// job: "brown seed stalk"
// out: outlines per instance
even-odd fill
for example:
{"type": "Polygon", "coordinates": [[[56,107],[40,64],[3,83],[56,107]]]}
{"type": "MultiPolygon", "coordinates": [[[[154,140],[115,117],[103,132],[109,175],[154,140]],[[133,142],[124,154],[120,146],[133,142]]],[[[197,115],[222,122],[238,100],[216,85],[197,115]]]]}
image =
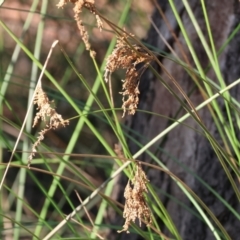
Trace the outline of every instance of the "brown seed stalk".
{"type": "Polygon", "coordinates": [[[123,118],[126,112],[129,114],[134,115],[136,111],[139,101],[139,96],[140,92],[138,88],[141,76],[148,66],[153,59],[147,52],[145,52],[143,48],[135,44],[130,45],[127,40],[130,37],[125,34],[121,35],[123,36],[118,37],[116,45],[111,55],[108,56],[105,71],[104,77],[106,82],[111,81],[111,74],[118,69],[122,69],[126,70],[125,80],[122,80],[123,83],[122,87],[123,91],[119,93],[123,95],[123,104],[122,106],[123,110],[123,118]]]}
{"type": "Polygon", "coordinates": [[[37,151],[36,149],[44,138],[44,136],[49,130],[53,129],[57,129],[61,127],[64,127],[69,124],[69,120],[64,120],[61,115],[57,113],[55,109],[52,107],[53,101],[51,103],[49,100],[46,93],[43,91],[42,87],[38,86],[37,87],[35,94],[33,103],[37,105],[38,106],[37,108],[38,112],[37,112],[33,122],[33,127],[35,127],[39,121],[40,120],[45,122],[46,124],[44,129],[39,132],[39,135],[36,142],[33,144],[31,153],[29,157],[28,158],[28,167],[30,167],[31,161],[35,155],[37,151]]]}
{"type": "Polygon", "coordinates": [[[151,216],[151,212],[149,208],[145,199],[144,193],[148,193],[146,184],[149,182],[142,168],[140,163],[138,163],[134,178],[133,178],[131,182],[129,180],[125,189],[124,196],[126,200],[124,208],[123,217],[125,218],[125,222],[122,230],[118,231],[118,233],[125,231],[129,233],[128,229],[132,221],[134,223],[137,218],[139,221],[140,227],[141,225],[141,219],[145,219],[147,225],[150,225],[152,221],[151,216]]]}
{"type": "Polygon", "coordinates": [[[87,31],[80,16],[81,13],[83,9],[84,8],[88,9],[91,14],[95,15],[96,21],[97,21],[97,25],[101,32],[103,25],[99,15],[97,13],[95,5],[95,0],[60,0],[58,4],[57,5],[58,8],[63,8],[66,3],[71,2],[74,4],[73,12],[74,10],[74,18],[77,23],[78,28],[81,36],[86,48],[86,50],[90,51],[91,56],[94,57],[96,53],[91,49],[91,46],[89,40],[89,36],[87,31]]]}

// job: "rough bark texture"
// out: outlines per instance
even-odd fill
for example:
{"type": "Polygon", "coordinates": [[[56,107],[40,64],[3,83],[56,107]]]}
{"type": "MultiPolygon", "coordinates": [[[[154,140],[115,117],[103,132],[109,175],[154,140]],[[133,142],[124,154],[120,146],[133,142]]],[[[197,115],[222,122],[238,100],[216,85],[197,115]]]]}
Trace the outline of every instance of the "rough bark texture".
{"type": "MultiPolygon", "coordinates": [[[[165,163],[167,167],[191,188],[205,203],[212,211],[228,232],[232,239],[239,239],[240,234],[239,221],[224,207],[222,203],[195,178],[180,165],[186,166],[197,174],[214,189],[234,208],[239,210],[239,203],[234,194],[231,186],[214,151],[206,138],[192,129],[201,130],[194,119],[190,118],[185,122],[190,128],[181,125],[177,127],[150,149],[160,159],[165,163]]],[[[165,174],[150,169],[148,176],[152,184],[160,188],[159,194],[184,240],[200,239],[205,240],[215,239],[205,223],[178,204],[161,193],[165,191],[197,212],[176,184],[165,174]]],[[[185,113],[185,109],[179,112],[180,104],[150,71],[145,73],[140,82],[140,100],[139,109],[150,111],[174,118],[178,118],[185,113]]],[[[236,26],[240,23],[240,12],[239,1],[229,0],[213,1],[205,1],[216,49],[220,48],[236,26]]],[[[129,117],[126,124],[140,135],[140,137],[134,136],[139,142],[146,143],[169,125],[169,120],[156,116],[137,112],[133,117],[129,117]]],[[[220,56],[220,64],[225,82],[229,84],[240,77],[240,33],[238,33],[220,56]]],[[[207,67],[209,62],[187,13],[181,1],[175,1],[180,15],[199,58],[203,68],[207,67]]],[[[166,58],[160,58],[162,63],[167,70],[178,82],[187,94],[195,85],[193,81],[181,66],[166,58]]],[[[194,66],[191,56],[167,0],[160,0],[159,3],[170,24],[192,65],[194,66]]],[[[164,37],[178,55],[183,59],[179,47],[158,11],[153,14],[153,20],[164,37]]],[[[189,3],[199,24],[207,39],[207,32],[200,1],[196,0],[190,0],[189,3]]],[[[220,141],[217,130],[208,108],[204,108],[199,114],[212,135],[220,141]]],[[[170,52],[152,27],[149,32],[147,42],[166,52],[170,52]]],[[[123,193],[127,179],[122,175],[118,180],[115,193],[118,201],[124,202],[123,193]]],[[[116,234],[112,233],[110,239],[124,239],[139,240],[143,238],[133,234],[116,234]]],[[[199,91],[194,91],[190,98],[196,107],[203,99],[199,91]]],[[[240,87],[236,86],[230,93],[239,101],[240,99],[240,87]]],[[[114,216],[111,220],[113,224],[123,225],[123,219],[119,216],[114,216]]],[[[172,87],[172,83],[161,69],[157,69],[165,81],[172,87]]],[[[137,146],[129,140],[129,145],[133,154],[138,150],[137,146]]],[[[139,159],[149,162],[152,160],[144,153],[139,159]]],[[[211,79],[216,80],[215,74],[211,69],[207,74],[211,79]]],[[[162,226],[163,232],[170,236],[167,230],[162,226]]],[[[223,112],[224,110],[224,101],[220,100],[223,112]]]]}

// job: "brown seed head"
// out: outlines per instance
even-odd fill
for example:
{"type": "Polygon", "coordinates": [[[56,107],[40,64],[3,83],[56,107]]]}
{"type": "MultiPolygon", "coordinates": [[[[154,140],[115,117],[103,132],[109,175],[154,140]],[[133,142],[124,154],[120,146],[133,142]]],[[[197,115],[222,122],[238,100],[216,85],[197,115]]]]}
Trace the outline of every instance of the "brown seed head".
{"type": "Polygon", "coordinates": [[[144,193],[148,193],[146,185],[148,181],[144,172],[142,169],[140,164],[137,164],[137,169],[134,177],[131,182],[133,186],[132,188],[130,183],[129,181],[125,189],[124,196],[126,200],[124,208],[123,216],[125,219],[125,223],[122,230],[117,232],[127,231],[125,232],[129,233],[128,229],[131,223],[131,222],[135,222],[135,221],[138,217],[140,225],[141,227],[141,219],[145,219],[148,225],[151,223],[151,212],[146,202],[144,195],[144,193]]]}
{"type": "Polygon", "coordinates": [[[119,93],[123,94],[123,103],[122,107],[124,112],[123,113],[123,118],[127,110],[129,114],[135,114],[139,100],[139,96],[140,92],[138,87],[141,76],[153,58],[146,52],[140,47],[134,44],[130,45],[126,40],[130,37],[125,34],[122,35],[124,36],[118,37],[116,45],[111,55],[108,56],[106,65],[104,77],[106,82],[111,81],[111,74],[115,71],[119,69],[126,69],[126,74],[123,83],[122,87],[123,91],[119,93]],[[138,68],[136,66],[141,63],[142,67],[138,68]]]}
{"type": "Polygon", "coordinates": [[[73,12],[74,10],[74,18],[77,23],[78,28],[80,32],[80,34],[85,45],[86,49],[90,51],[92,57],[96,56],[95,55],[95,53],[92,49],[91,51],[91,46],[89,42],[89,36],[87,31],[85,27],[81,18],[80,19],[80,14],[84,8],[88,9],[91,14],[95,15],[96,21],[97,21],[97,25],[101,32],[103,25],[99,15],[97,14],[95,6],[95,0],[60,0],[58,4],[57,5],[58,8],[63,7],[68,2],[72,2],[74,5],[73,12]]]}
{"type": "Polygon", "coordinates": [[[28,158],[28,166],[30,166],[31,161],[35,155],[37,146],[39,145],[44,138],[44,136],[48,131],[52,129],[56,129],[62,127],[64,127],[69,124],[69,120],[64,120],[61,115],[57,113],[55,109],[51,106],[54,102],[50,102],[46,94],[41,87],[38,86],[35,93],[34,100],[33,102],[38,106],[37,109],[38,111],[34,119],[33,126],[34,127],[36,126],[39,120],[43,120],[46,124],[44,129],[39,132],[39,135],[36,142],[33,144],[32,148],[32,152],[28,158]]]}

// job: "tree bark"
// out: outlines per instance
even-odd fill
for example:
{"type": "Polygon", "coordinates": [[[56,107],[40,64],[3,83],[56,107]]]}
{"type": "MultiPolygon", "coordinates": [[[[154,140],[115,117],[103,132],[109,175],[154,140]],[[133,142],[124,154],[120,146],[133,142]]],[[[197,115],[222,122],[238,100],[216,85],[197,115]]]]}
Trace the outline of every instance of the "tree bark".
{"type": "MultiPolygon", "coordinates": [[[[212,147],[207,138],[192,129],[202,132],[198,124],[192,117],[183,122],[189,126],[179,125],[150,149],[168,168],[194,191],[212,211],[225,228],[232,239],[239,239],[240,233],[239,222],[237,218],[205,187],[191,174],[186,171],[186,167],[199,176],[229,203],[238,213],[240,209],[239,203],[233,191],[230,183],[212,147]]],[[[195,209],[174,181],[166,173],[150,169],[147,174],[150,182],[159,189],[159,195],[172,218],[183,240],[208,240],[215,239],[212,233],[204,222],[173,200],[175,198],[197,213],[195,209]],[[171,200],[164,192],[172,196],[171,200]]],[[[139,109],[154,112],[172,118],[177,119],[186,113],[177,100],[154,75],[151,71],[147,71],[141,78],[140,87],[140,96],[139,109]]],[[[219,49],[240,22],[240,8],[239,1],[229,0],[213,1],[205,1],[213,37],[216,49],[219,49]]],[[[168,126],[170,122],[168,119],[153,115],[138,112],[133,116],[128,117],[126,123],[131,129],[130,135],[143,144],[154,137],[168,126]],[[137,132],[138,136],[132,133],[137,132]]],[[[229,84],[240,77],[240,34],[238,32],[218,58],[225,82],[229,84]]],[[[208,67],[209,61],[195,30],[183,5],[182,1],[177,1],[177,8],[195,50],[203,68],[208,67]]],[[[164,67],[180,85],[187,94],[194,88],[195,84],[183,67],[167,58],[159,57],[164,67]]],[[[163,0],[158,1],[164,14],[167,18],[191,65],[194,66],[189,50],[168,2],[163,0]]],[[[157,9],[153,16],[153,21],[166,40],[184,62],[178,43],[157,9]]],[[[220,138],[209,109],[206,107],[198,112],[205,125],[212,135],[221,142],[220,138]]],[[[189,3],[207,40],[208,36],[200,0],[190,0],[189,3]]],[[[147,43],[161,50],[170,54],[169,50],[159,36],[155,29],[151,27],[148,34],[147,43]]],[[[117,181],[115,196],[118,201],[124,203],[123,192],[127,182],[126,176],[120,176],[117,181]]],[[[124,233],[116,235],[112,233],[110,239],[124,239],[139,240],[144,238],[131,233],[127,235],[124,233]]],[[[195,107],[203,101],[202,95],[197,88],[189,97],[195,107]]],[[[123,217],[111,215],[111,223],[123,226],[123,217]]],[[[171,81],[163,70],[156,66],[157,71],[168,84],[173,87],[171,81]]],[[[229,92],[240,102],[240,89],[239,84],[229,92]]],[[[140,148],[129,139],[129,147],[133,154],[140,148]]],[[[148,162],[153,162],[145,152],[138,159],[148,162]]],[[[209,70],[207,76],[216,81],[214,70],[209,70]]],[[[171,237],[166,228],[162,226],[162,232],[171,237]]],[[[225,112],[223,98],[220,102],[223,112],[225,112]]],[[[237,132],[239,140],[239,128],[237,132]]],[[[178,96],[183,99],[179,92],[178,96]]]]}

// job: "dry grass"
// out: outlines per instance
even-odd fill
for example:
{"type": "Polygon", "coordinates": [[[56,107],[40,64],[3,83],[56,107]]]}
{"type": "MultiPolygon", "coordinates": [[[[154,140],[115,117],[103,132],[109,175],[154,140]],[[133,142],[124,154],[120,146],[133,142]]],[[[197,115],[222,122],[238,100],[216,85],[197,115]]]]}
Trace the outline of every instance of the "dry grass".
{"type": "Polygon", "coordinates": [[[95,15],[97,23],[98,28],[102,31],[103,24],[98,14],[96,13],[95,2],[94,0],[60,0],[60,1],[57,5],[58,8],[63,7],[68,2],[72,2],[74,5],[73,12],[74,10],[74,18],[76,21],[79,31],[86,48],[86,50],[90,51],[91,56],[94,57],[95,57],[96,53],[91,49],[91,45],[89,41],[89,36],[87,31],[80,16],[80,12],[81,13],[83,8],[86,8],[91,14],[95,15]]]}
{"type": "Polygon", "coordinates": [[[123,217],[125,218],[125,223],[122,230],[117,232],[127,231],[125,232],[129,233],[128,229],[132,221],[134,223],[137,218],[139,221],[140,227],[143,218],[147,224],[147,225],[151,224],[152,220],[151,219],[151,212],[146,202],[144,194],[148,192],[147,187],[148,180],[142,168],[140,163],[137,163],[135,175],[131,181],[131,184],[129,180],[125,189],[124,196],[126,200],[124,207],[123,217]],[[132,185],[133,187],[130,186],[132,185]]]}
{"type": "Polygon", "coordinates": [[[111,74],[119,69],[126,69],[126,73],[124,81],[122,80],[123,84],[122,87],[123,91],[119,93],[123,94],[123,103],[122,107],[124,112],[123,113],[123,118],[126,112],[131,115],[135,114],[139,100],[139,95],[140,93],[138,88],[141,76],[148,66],[153,59],[153,57],[151,56],[140,47],[135,44],[129,44],[128,39],[129,37],[125,34],[121,35],[123,36],[118,37],[116,46],[111,55],[107,59],[107,65],[106,63],[105,73],[104,77],[106,82],[111,81],[111,74]],[[140,64],[142,65],[139,69],[138,66],[140,64]]]}
{"type": "Polygon", "coordinates": [[[57,113],[55,109],[53,107],[54,101],[50,102],[47,96],[47,95],[40,86],[37,86],[36,92],[34,98],[34,104],[38,105],[37,109],[38,111],[34,119],[33,126],[34,127],[38,124],[39,120],[40,120],[46,123],[45,128],[39,132],[39,135],[36,142],[34,143],[32,147],[32,151],[28,158],[28,167],[30,167],[31,162],[37,151],[37,149],[36,149],[44,138],[44,136],[49,130],[53,129],[57,129],[61,127],[64,127],[69,124],[69,120],[64,120],[61,115],[57,113]]]}

